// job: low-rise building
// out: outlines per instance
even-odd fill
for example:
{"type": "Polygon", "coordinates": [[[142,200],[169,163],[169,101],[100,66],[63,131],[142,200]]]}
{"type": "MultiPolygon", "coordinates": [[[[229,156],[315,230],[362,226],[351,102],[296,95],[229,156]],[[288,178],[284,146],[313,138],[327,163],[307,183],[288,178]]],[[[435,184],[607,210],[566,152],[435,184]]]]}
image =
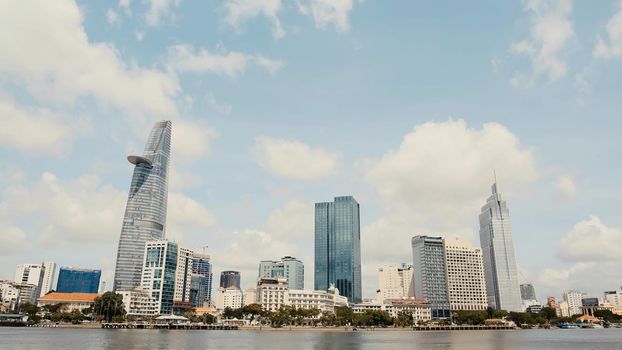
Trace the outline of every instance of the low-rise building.
{"type": "Polygon", "coordinates": [[[158,304],[157,300],[153,299],[149,293],[142,289],[138,288],[127,291],[119,291],[116,293],[122,295],[124,307],[127,315],[132,316],[143,317],[154,316],[158,314],[158,304]]]}
{"type": "Polygon", "coordinates": [[[372,302],[355,304],[352,307],[354,313],[363,313],[367,311],[387,311],[391,317],[397,317],[402,311],[410,314],[416,323],[428,321],[432,320],[432,306],[425,300],[413,298],[401,298],[399,299],[388,299],[383,303],[372,302]]]}
{"type": "Polygon", "coordinates": [[[335,307],[348,306],[348,302],[347,297],[339,295],[339,290],[333,286],[331,286],[328,291],[300,290],[289,290],[288,293],[289,305],[298,309],[317,309],[323,312],[334,312],[335,307]]]}
{"type": "Polygon", "coordinates": [[[289,295],[287,279],[282,277],[275,278],[263,278],[259,279],[256,292],[257,304],[261,305],[264,310],[273,312],[278,310],[283,306],[289,305],[289,295]]]}
{"type": "Polygon", "coordinates": [[[38,299],[37,306],[42,307],[48,305],[63,304],[63,311],[68,312],[76,310],[80,311],[84,309],[88,308],[92,306],[96,298],[100,296],[99,294],[83,293],[65,293],[51,292],[42,297],[38,299]]]}
{"type": "Polygon", "coordinates": [[[216,309],[221,311],[228,307],[232,309],[237,309],[243,306],[243,294],[241,290],[235,286],[231,286],[226,288],[219,287],[216,291],[216,298],[215,296],[216,304],[216,309]]]}
{"type": "Polygon", "coordinates": [[[594,312],[597,311],[604,310],[613,312],[613,306],[608,303],[604,302],[598,298],[583,298],[582,301],[581,311],[583,315],[594,316],[594,312]]]}

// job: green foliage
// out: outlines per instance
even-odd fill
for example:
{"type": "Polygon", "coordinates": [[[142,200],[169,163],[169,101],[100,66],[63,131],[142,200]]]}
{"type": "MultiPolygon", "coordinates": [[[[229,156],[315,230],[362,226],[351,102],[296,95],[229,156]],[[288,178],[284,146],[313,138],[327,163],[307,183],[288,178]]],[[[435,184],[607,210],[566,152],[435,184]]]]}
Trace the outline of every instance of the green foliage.
{"type": "Polygon", "coordinates": [[[545,308],[542,308],[539,314],[541,317],[549,321],[556,318],[557,316],[557,314],[555,308],[547,307],[543,307],[545,308]]]}
{"type": "Polygon", "coordinates": [[[122,295],[112,292],[106,292],[101,296],[95,299],[93,306],[93,311],[94,315],[99,317],[107,322],[111,322],[113,319],[117,319],[118,316],[123,317],[125,314],[125,309],[123,303],[123,299],[122,295]]]}
{"type": "Polygon", "coordinates": [[[205,324],[211,324],[216,323],[217,319],[216,317],[210,314],[207,313],[203,315],[202,322],[205,324]]]}
{"type": "Polygon", "coordinates": [[[456,311],[454,315],[453,321],[459,325],[482,325],[487,318],[488,314],[484,311],[456,311]]]}
{"type": "Polygon", "coordinates": [[[387,311],[373,310],[367,310],[362,313],[354,314],[353,325],[360,326],[383,326],[385,327],[393,324],[393,319],[387,311]]]}
{"type": "Polygon", "coordinates": [[[617,323],[622,321],[622,316],[615,314],[613,314],[613,312],[609,310],[595,310],[594,312],[594,316],[598,318],[600,318],[607,322],[613,323],[617,323]]]}
{"type": "Polygon", "coordinates": [[[336,315],[335,325],[339,326],[351,324],[353,323],[354,314],[352,309],[346,306],[341,306],[343,307],[336,307],[335,310],[335,317],[336,315]]]}
{"type": "Polygon", "coordinates": [[[411,313],[404,311],[400,311],[394,321],[395,325],[399,327],[409,327],[414,325],[414,321],[413,317],[411,313]]]}

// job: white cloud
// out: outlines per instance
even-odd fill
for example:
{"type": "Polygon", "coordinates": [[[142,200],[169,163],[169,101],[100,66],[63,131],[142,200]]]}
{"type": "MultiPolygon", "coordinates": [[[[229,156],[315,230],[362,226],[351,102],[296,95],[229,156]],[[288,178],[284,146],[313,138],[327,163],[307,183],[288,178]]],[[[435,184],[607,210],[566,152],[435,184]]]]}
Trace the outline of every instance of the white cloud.
{"type": "Polygon", "coordinates": [[[224,7],[227,13],[225,21],[230,25],[239,30],[240,23],[260,15],[267,17],[272,22],[273,30],[273,36],[276,38],[281,38],[285,36],[285,31],[282,27],[277,14],[281,10],[282,6],[281,0],[229,0],[225,3],[224,7]]]}
{"type": "Polygon", "coordinates": [[[113,9],[109,8],[106,13],[106,18],[109,25],[113,26],[118,24],[120,19],[118,15],[113,9]]]}
{"type": "Polygon", "coordinates": [[[269,59],[261,55],[250,55],[238,52],[213,53],[204,48],[199,49],[196,53],[192,45],[180,45],[168,47],[168,59],[169,65],[179,72],[211,72],[219,74],[223,74],[231,77],[235,77],[244,73],[247,64],[252,63],[269,71],[272,75],[285,64],[282,61],[269,59]]]}
{"type": "Polygon", "coordinates": [[[119,0],[118,4],[119,8],[120,8],[124,11],[127,16],[131,15],[131,9],[130,4],[131,6],[131,0],[119,0]]]}
{"type": "Polygon", "coordinates": [[[266,222],[264,227],[265,231],[277,237],[284,238],[295,238],[299,237],[311,239],[314,234],[314,205],[309,202],[305,202],[297,200],[292,200],[286,203],[284,207],[273,210],[266,222]]]}
{"type": "Polygon", "coordinates": [[[298,2],[299,11],[303,14],[308,15],[313,17],[316,27],[323,29],[332,24],[337,29],[341,31],[348,31],[350,27],[349,20],[349,13],[353,7],[353,0],[310,0],[307,4],[298,2]]]}
{"type": "MultiPolygon", "coordinates": [[[[553,81],[565,76],[568,70],[566,62],[560,57],[560,53],[574,34],[573,25],[569,18],[572,12],[572,0],[527,0],[525,4],[525,11],[530,13],[532,17],[531,38],[511,45],[510,52],[517,54],[524,54],[531,57],[533,70],[531,79],[520,83],[531,84],[542,75],[546,75],[549,81],[553,81]]],[[[513,79],[513,86],[518,82],[516,75],[513,79]]]]}
{"type": "Polygon", "coordinates": [[[169,190],[174,191],[181,190],[189,188],[193,188],[203,183],[202,177],[196,172],[181,170],[184,168],[177,166],[171,166],[169,174],[169,190]]]}
{"type": "Polygon", "coordinates": [[[126,64],[112,44],[90,42],[83,26],[83,16],[75,2],[70,0],[61,0],[50,2],[43,2],[34,7],[26,2],[18,1],[5,5],[0,14],[0,23],[4,24],[0,35],[0,73],[8,81],[25,88],[35,97],[40,100],[62,103],[72,103],[78,97],[93,97],[100,103],[122,109],[127,114],[132,115],[166,117],[178,114],[173,98],[181,91],[176,76],[151,68],[143,68],[134,63],[126,64]]]}
{"type": "Polygon", "coordinates": [[[149,9],[145,17],[147,24],[151,26],[159,26],[164,18],[168,18],[174,21],[174,14],[172,13],[173,7],[178,7],[182,0],[146,0],[149,5],[149,9]]]}
{"type": "Polygon", "coordinates": [[[179,192],[169,192],[167,210],[168,212],[166,230],[166,237],[184,244],[183,236],[190,231],[196,230],[204,232],[205,230],[214,226],[217,220],[213,213],[201,203],[179,192]]]}
{"type": "Polygon", "coordinates": [[[555,185],[556,194],[557,200],[562,201],[573,201],[576,197],[576,192],[577,192],[575,183],[572,177],[566,175],[562,175],[556,180],[555,185]]]}
{"type": "Polygon", "coordinates": [[[26,234],[21,228],[14,226],[2,226],[0,229],[0,252],[4,255],[8,255],[23,252],[29,249],[31,245],[27,238],[26,234]]]}
{"type": "Polygon", "coordinates": [[[212,109],[219,114],[224,115],[229,115],[232,111],[232,107],[230,104],[224,103],[219,102],[212,93],[207,93],[205,97],[208,106],[212,109]]]}
{"type": "Polygon", "coordinates": [[[273,174],[284,177],[288,177],[301,180],[315,180],[325,178],[334,175],[338,172],[338,164],[340,157],[337,153],[332,152],[319,148],[312,148],[301,142],[293,140],[279,139],[263,136],[255,137],[255,143],[251,150],[258,164],[273,174]]]}
{"type": "Polygon", "coordinates": [[[134,35],[137,41],[141,41],[143,40],[145,36],[145,32],[143,31],[136,31],[135,30],[134,35]]]}
{"type": "Polygon", "coordinates": [[[0,95],[0,120],[2,120],[2,127],[0,127],[0,144],[21,151],[58,157],[65,155],[75,137],[78,128],[88,129],[87,123],[79,120],[69,121],[64,117],[50,110],[42,108],[29,108],[16,105],[6,97],[0,95]]]}
{"type": "Polygon", "coordinates": [[[560,241],[559,248],[556,254],[562,259],[568,261],[579,262],[622,261],[619,249],[622,247],[622,229],[611,227],[604,225],[597,216],[592,216],[587,220],[577,223],[560,241]]]}
{"type": "Polygon", "coordinates": [[[620,1],[618,5],[618,10],[608,22],[606,28],[608,40],[606,40],[599,38],[593,53],[594,56],[600,58],[605,58],[622,57],[622,1],[620,1]]]}
{"type": "Polygon", "coordinates": [[[183,161],[190,160],[196,160],[196,158],[208,154],[210,149],[209,144],[211,140],[217,136],[217,132],[210,128],[199,122],[193,122],[185,120],[174,120],[171,145],[172,144],[173,153],[183,161]]]}

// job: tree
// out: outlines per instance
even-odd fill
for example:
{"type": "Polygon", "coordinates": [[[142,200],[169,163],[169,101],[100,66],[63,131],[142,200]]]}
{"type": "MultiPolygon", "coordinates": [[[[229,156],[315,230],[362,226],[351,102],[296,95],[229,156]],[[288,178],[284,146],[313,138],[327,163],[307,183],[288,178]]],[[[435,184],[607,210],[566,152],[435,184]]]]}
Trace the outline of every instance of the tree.
{"type": "Polygon", "coordinates": [[[101,296],[96,298],[93,305],[93,311],[94,315],[98,316],[107,322],[111,322],[114,318],[118,320],[119,315],[122,318],[125,314],[125,310],[122,295],[112,292],[106,292],[101,296]]]}
{"type": "Polygon", "coordinates": [[[460,325],[466,324],[467,325],[479,325],[483,324],[487,316],[487,313],[483,311],[458,311],[454,313],[453,317],[454,322],[460,325]]]}
{"type": "Polygon", "coordinates": [[[207,313],[203,315],[203,317],[202,322],[205,324],[212,324],[216,322],[216,317],[208,313],[207,313]]]}
{"type": "Polygon", "coordinates": [[[555,308],[547,307],[543,307],[545,308],[542,308],[539,314],[542,317],[549,321],[557,317],[557,314],[555,308]]]}
{"type": "Polygon", "coordinates": [[[610,310],[595,310],[594,313],[594,317],[600,318],[607,322],[614,323],[620,322],[622,320],[622,316],[615,314],[610,310]]]}
{"type": "Polygon", "coordinates": [[[342,325],[352,324],[354,316],[353,310],[350,308],[346,306],[340,306],[342,307],[337,307],[335,308],[336,324],[337,325],[341,326],[342,325]]]}
{"type": "Polygon", "coordinates": [[[25,303],[20,306],[20,311],[25,314],[28,315],[30,321],[34,323],[38,323],[40,321],[41,317],[37,314],[40,310],[36,305],[29,303],[25,303]]]}

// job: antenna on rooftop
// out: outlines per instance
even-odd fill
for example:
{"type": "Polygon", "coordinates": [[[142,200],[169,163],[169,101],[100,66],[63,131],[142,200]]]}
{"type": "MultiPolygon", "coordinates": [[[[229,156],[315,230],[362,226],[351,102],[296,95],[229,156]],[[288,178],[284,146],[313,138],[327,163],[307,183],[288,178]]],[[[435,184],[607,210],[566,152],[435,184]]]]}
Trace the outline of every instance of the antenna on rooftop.
{"type": "Polygon", "coordinates": [[[202,247],[203,254],[205,254],[206,249],[210,246],[206,245],[202,247]]]}

